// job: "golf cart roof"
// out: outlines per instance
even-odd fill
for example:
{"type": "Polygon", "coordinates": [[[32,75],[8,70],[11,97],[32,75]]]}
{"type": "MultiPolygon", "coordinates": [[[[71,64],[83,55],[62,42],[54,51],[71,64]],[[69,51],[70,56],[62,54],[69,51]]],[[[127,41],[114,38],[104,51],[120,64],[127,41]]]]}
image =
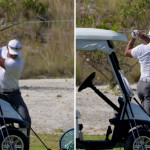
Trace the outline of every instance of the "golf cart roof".
{"type": "Polygon", "coordinates": [[[125,35],[121,34],[111,30],[100,29],[92,28],[77,28],[76,31],[76,39],[79,40],[85,40],[100,41],[104,40],[119,41],[127,41],[127,39],[125,35]]]}
{"type": "Polygon", "coordinates": [[[76,31],[76,48],[77,50],[92,51],[98,50],[106,53],[109,54],[115,50],[109,45],[108,41],[127,41],[127,39],[125,35],[121,34],[111,30],[100,29],[90,28],[77,28],[76,31]]]}

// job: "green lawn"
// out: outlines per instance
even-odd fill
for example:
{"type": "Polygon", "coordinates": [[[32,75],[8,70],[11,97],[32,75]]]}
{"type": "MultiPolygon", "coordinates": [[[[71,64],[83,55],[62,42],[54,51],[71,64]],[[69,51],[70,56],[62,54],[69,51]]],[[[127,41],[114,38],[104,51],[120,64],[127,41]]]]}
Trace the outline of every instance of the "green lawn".
{"type": "MultiPolygon", "coordinates": [[[[59,150],[59,139],[61,135],[55,135],[43,134],[39,134],[40,137],[44,142],[47,146],[47,147],[52,149],[53,150],[59,150]]],[[[46,150],[45,148],[36,137],[35,135],[31,134],[31,138],[30,139],[31,141],[30,146],[30,150],[46,150]]],[[[88,140],[101,140],[105,139],[105,136],[103,135],[84,135],[84,139],[86,140],[90,139],[88,140]]],[[[125,150],[122,148],[115,148],[112,150],[125,150]]]]}
{"type": "MultiPolygon", "coordinates": [[[[42,134],[38,134],[39,136],[46,145],[47,147],[53,150],[59,150],[59,141],[60,135],[54,135],[42,134]]],[[[30,139],[30,150],[46,150],[46,149],[40,142],[35,135],[31,134],[30,139]]]]}

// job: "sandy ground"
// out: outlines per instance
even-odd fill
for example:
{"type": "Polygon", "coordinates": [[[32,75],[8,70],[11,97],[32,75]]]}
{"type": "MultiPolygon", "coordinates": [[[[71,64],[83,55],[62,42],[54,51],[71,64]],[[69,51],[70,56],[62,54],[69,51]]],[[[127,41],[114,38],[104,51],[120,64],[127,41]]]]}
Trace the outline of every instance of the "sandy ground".
{"type": "MultiPolygon", "coordinates": [[[[92,89],[88,88],[81,92],[77,92],[77,108],[80,112],[81,114],[81,118],[78,123],[82,123],[84,127],[83,130],[84,133],[91,134],[105,134],[108,126],[109,125],[109,119],[113,117],[114,116],[114,112],[112,108],[97,95],[92,89]]],[[[117,102],[119,95],[121,98],[121,92],[120,94],[119,90],[112,91],[107,87],[109,86],[98,86],[97,88],[102,92],[117,105],[118,105],[118,100],[117,102]]],[[[135,97],[137,97],[136,94],[136,85],[132,85],[131,87],[134,93],[135,93],[135,97]]]]}
{"type": "Polygon", "coordinates": [[[20,88],[24,100],[27,105],[32,121],[32,127],[36,132],[41,133],[51,133],[49,134],[57,133],[59,134],[70,128],[73,128],[74,124],[74,119],[73,121],[74,115],[74,110],[73,112],[74,106],[74,80],[72,79],[42,79],[38,80],[20,80],[20,88]]]}
{"type": "MultiPolygon", "coordinates": [[[[41,133],[59,134],[69,129],[74,127],[74,79],[42,79],[40,80],[20,80],[20,87],[24,100],[28,107],[32,120],[32,127],[36,132],[41,133]]],[[[79,93],[76,89],[76,104],[77,104],[76,108],[80,111],[81,115],[80,123],[82,123],[84,127],[83,132],[89,134],[105,134],[107,127],[109,124],[109,118],[112,118],[114,115],[113,109],[107,104],[89,88],[88,88],[79,93]]],[[[103,92],[107,97],[111,99],[114,103],[118,105],[117,98],[122,95],[117,91],[119,90],[113,91],[109,90],[108,86],[98,86],[97,88],[103,92]]],[[[132,89],[136,95],[136,85],[131,85],[132,89]]]]}

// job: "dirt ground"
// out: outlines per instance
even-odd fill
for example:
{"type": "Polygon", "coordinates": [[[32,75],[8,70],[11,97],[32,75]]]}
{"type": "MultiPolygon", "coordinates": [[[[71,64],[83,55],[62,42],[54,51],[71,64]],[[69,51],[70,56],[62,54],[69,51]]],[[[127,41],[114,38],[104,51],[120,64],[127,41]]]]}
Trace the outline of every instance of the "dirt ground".
{"type": "Polygon", "coordinates": [[[24,100],[27,105],[32,121],[32,127],[36,132],[41,133],[48,133],[52,134],[57,133],[59,134],[71,128],[73,128],[74,124],[74,110],[73,112],[74,106],[74,80],[72,79],[42,79],[38,80],[20,80],[20,87],[22,94],[24,100]]]}
{"type": "MultiPolygon", "coordinates": [[[[79,110],[81,115],[81,120],[80,118],[79,123],[82,123],[84,128],[83,127],[83,132],[87,134],[105,134],[108,126],[109,125],[109,119],[113,117],[114,117],[114,113],[115,113],[111,107],[95,93],[94,92],[92,89],[88,88],[79,93],[77,90],[77,110],[79,110]]],[[[110,100],[117,105],[118,105],[118,100],[117,102],[119,95],[121,98],[121,94],[118,89],[114,91],[112,91],[107,87],[109,86],[98,86],[97,88],[107,96],[110,100]]],[[[132,85],[131,87],[134,93],[135,93],[135,97],[137,97],[136,94],[136,85],[132,85]]]]}
{"type": "MultiPolygon", "coordinates": [[[[32,126],[35,131],[39,133],[61,134],[63,132],[69,129],[74,127],[74,79],[41,79],[39,80],[20,80],[20,86],[23,98],[28,107],[32,120],[32,126]]],[[[113,109],[107,104],[89,88],[88,88],[79,93],[76,89],[76,108],[80,111],[81,115],[80,123],[82,123],[84,127],[83,132],[89,134],[105,134],[107,127],[109,124],[108,120],[114,116],[113,109]]],[[[109,98],[116,104],[118,105],[117,98],[122,95],[117,90],[113,91],[109,90],[108,86],[98,86],[97,88],[100,90],[109,98]]],[[[136,85],[131,85],[132,88],[135,94],[136,92],[136,85]]]]}

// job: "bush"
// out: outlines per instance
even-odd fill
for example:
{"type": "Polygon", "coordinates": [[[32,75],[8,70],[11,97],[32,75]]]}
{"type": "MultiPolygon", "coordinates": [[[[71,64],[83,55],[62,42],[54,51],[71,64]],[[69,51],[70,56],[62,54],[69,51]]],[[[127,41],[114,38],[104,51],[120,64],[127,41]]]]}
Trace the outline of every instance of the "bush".
{"type": "Polygon", "coordinates": [[[65,77],[73,77],[74,73],[74,23],[73,21],[74,11],[73,7],[74,3],[73,1],[68,2],[67,0],[59,1],[61,0],[4,0],[0,0],[0,14],[3,14],[1,18],[2,23],[1,25],[1,29],[13,24],[14,26],[5,30],[1,34],[1,45],[7,45],[7,42],[15,37],[21,41],[23,49],[22,50],[22,56],[24,60],[24,68],[22,78],[43,78],[50,77],[48,78],[65,77]],[[53,22],[44,22],[40,23],[39,21],[55,21],[53,22]],[[18,25],[13,23],[18,22],[18,25]],[[57,21],[61,19],[63,21],[57,21]]]}
{"type": "MultiPolygon", "coordinates": [[[[127,37],[131,37],[130,32],[134,29],[145,29],[145,26],[147,27],[146,29],[148,29],[150,25],[149,20],[149,10],[150,0],[122,0],[124,1],[118,0],[106,0],[108,1],[103,0],[99,1],[100,0],[80,0],[78,1],[77,2],[77,27],[89,27],[107,29],[114,30],[118,32],[124,33],[127,37]]],[[[90,69],[86,66],[91,66],[95,71],[99,72],[99,79],[102,81],[97,81],[97,83],[106,83],[111,85],[114,86],[114,82],[113,75],[110,68],[108,67],[109,65],[106,58],[103,57],[103,56],[96,52],[95,54],[91,53],[89,54],[82,52],[81,51],[82,54],[77,56],[80,57],[78,62],[81,66],[82,67],[78,68],[78,72],[80,72],[79,68],[86,70],[90,69]],[[87,57],[90,61],[86,61],[87,57]]],[[[127,42],[114,42],[114,44],[116,48],[116,53],[118,57],[121,68],[124,70],[125,74],[131,83],[137,82],[140,75],[139,67],[137,59],[129,59],[124,56],[124,50],[126,46],[127,42]]],[[[142,42],[140,40],[136,40],[136,45],[140,43],[142,42]]],[[[77,82],[79,84],[78,79],[80,82],[79,76],[78,75],[77,82]]]]}

